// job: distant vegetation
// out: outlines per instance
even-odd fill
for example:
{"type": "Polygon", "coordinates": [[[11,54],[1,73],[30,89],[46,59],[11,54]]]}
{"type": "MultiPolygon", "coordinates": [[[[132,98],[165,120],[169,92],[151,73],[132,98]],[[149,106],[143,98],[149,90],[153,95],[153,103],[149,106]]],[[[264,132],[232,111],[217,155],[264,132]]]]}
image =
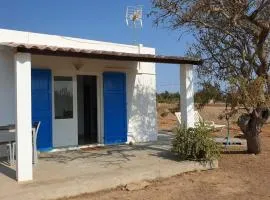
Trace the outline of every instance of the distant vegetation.
{"type": "MultiPolygon", "coordinates": [[[[202,88],[197,92],[195,93],[194,98],[195,103],[200,107],[201,107],[207,104],[211,101],[213,101],[213,103],[218,102],[225,102],[226,98],[224,94],[223,95],[218,85],[214,86],[208,83],[205,83],[202,88]]],[[[172,92],[164,91],[166,92],[158,93],[157,94],[157,102],[160,103],[178,103],[180,100],[180,96],[179,92],[172,92]]]]}
{"type": "Polygon", "coordinates": [[[179,92],[172,93],[167,91],[161,93],[157,93],[157,102],[160,103],[176,103],[180,101],[180,96],[179,92]]]}
{"type": "Polygon", "coordinates": [[[223,94],[221,90],[219,86],[220,85],[212,85],[211,83],[207,82],[203,83],[202,84],[202,89],[201,89],[197,92],[196,92],[194,96],[194,100],[198,107],[200,107],[200,108],[207,104],[211,101],[214,103],[219,102],[225,102],[226,100],[226,95],[223,94]]]}

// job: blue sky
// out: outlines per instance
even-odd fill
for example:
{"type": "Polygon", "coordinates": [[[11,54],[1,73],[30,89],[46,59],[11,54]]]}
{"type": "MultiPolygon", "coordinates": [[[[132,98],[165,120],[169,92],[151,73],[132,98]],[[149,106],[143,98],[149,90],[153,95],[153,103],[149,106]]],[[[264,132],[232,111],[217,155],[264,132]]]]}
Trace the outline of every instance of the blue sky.
{"type": "MultiPolygon", "coordinates": [[[[125,21],[125,12],[126,6],[139,5],[143,5],[145,14],[151,12],[151,0],[76,0],[11,0],[1,2],[0,13],[0,28],[14,29],[18,30],[61,35],[85,38],[89,39],[121,43],[132,44],[134,39],[132,29],[126,26],[125,21]]],[[[153,19],[144,16],[144,26],[142,30],[138,31],[138,43],[142,43],[145,46],[155,47],[157,54],[172,55],[184,55],[188,46],[192,41],[192,37],[188,35],[184,35],[179,39],[179,32],[175,32],[161,27],[156,28],[153,24],[153,19]]],[[[157,64],[157,87],[159,92],[164,90],[175,91],[179,91],[179,68],[177,65],[157,64]]]]}

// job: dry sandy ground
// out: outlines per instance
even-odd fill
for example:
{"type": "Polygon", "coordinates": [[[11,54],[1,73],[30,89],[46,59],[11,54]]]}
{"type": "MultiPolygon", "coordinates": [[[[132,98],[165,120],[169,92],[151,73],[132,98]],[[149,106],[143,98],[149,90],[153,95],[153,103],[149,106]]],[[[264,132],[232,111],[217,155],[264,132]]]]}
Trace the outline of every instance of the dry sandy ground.
{"type": "Polygon", "coordinates": [[[245,149],[230,149],[224,150],[219,163],[220,169],[202,172],[196,172],[184,174],[166,179],[155,181],[150,185],[143,189],[134,191],[126,191],[119,188],[108,191],[104,191],[92,194],[86,194],[71,198],[67,198],[64,200],[119,200],[138,200],[169,200],[173,199],[178,200],[182,199],[193,200],[201,199],[206,200],[213,199],[217,200],[232,199],[238,200],[255,199],[257,200],[270,199],[270,125],[266,125],[262,133],[263,151],[260,155],[250,155],[245,153],[245,149]]]}
{"type": "MultiPolygon", "coordinates": [[[[217,200],[232,199],[238,200],[239,199],[252,199],[257,200],[270,199],[270,133],[268,133],[263,133],[263,153],[257,156],[245,154],[245,151],[235,152],[229,152],[222,154],[220,162],[220,168],[216,170],[201,172],[196,172],[184,174],[170,178],[156,181],[144,189],[135,191],[125,191],[120,188],[108,191],[104,191],[92,194],[86,194],[76,197],[67,199],[70,200],[118,200],[138,200],[169,200],[173,199],[178,200],[182,199],[193,200],[201,199],[206,200],[213,199],[217,200]]],[[[270,126],[267,128],[270,131],[270,126]]]]}

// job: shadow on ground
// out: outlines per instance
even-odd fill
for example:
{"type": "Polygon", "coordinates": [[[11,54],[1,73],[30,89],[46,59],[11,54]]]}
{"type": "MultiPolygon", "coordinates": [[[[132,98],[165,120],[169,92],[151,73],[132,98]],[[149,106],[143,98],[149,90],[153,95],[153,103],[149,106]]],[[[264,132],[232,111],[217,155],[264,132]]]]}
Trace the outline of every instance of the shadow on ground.
{"type": "Polygon", "coordinates": [[[221,151],[221,154],[233,154],[231,155],[236,154],[248,154],[246,150],[234,150],[236,151],[232,150],[224,150],[226,151],[221,151]]]}
{"type": "Polygon", "coordinates": [[[10,167],[8,162],[7,162],[5,158],[1,158],[0,161],[0,174],[2,174],[10,178],[15,180],[16,178],[16,171],[12,168],[10,167]]]}
{"type": "Polygon", "coordinates": [[[52,161],[62,163],[66,163],[78,160],[86,159],[84,160],[93,159],[98,162],[102,162],[105,164],[118,164],[127,162],[131,159],[139,155],[142,151],[150,156],[155,156],[167,159],[173,160],[177,160],[176,156],[173,155],[170,150],[171,146],[170,146],[173,135],[169,133],[167,134],[158,134],[158,140],[154,142],[142,143],[131,145],[122,145],[108,146],[98,149],[94,148],[93,151],[91,148],[85,149],[59,152],[47,153],[42,153],[39,158],[44,161],[52,161]]]}

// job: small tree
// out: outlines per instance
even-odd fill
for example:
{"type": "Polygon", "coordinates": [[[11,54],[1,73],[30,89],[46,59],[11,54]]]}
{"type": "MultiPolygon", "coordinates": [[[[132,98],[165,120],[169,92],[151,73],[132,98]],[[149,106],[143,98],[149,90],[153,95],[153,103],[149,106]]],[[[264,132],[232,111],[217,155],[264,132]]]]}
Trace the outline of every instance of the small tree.
{"type": "Polygon", "coordinates": [[[165,91],[165,92],[155,94],[157,95],[157,102],[162,103],[168,103],[179,102],[180,100],[180,96],[179,92],[172,93],[172,92],[165,91]]]}
{"type": "Polygon", "coordinates": [[[220,91],[220,87],[218,84],[212,85],[211,83],[207,82],[203,82],[202,85],[202,89],[195,93],[194,98],[195,103],[196,103],[198,108],[202,108],[203,106],[207,104],[212,100],[215,102],[218,101],[224,102],[224,100],[225,100],[221,90],[220,91]]]}
{"type": "Polygon", "coordinates": [[[188,53],[189,55],[196,56],[204,60],[203,65],[197,68],[199,78],[204,79],[212,83],[222,84],[222,88],[230,94],[230,98],[232,112],[234,113],[240,109],[244,109],[248,113],[239,119],[239,125],[246,136],[248,144],[248,151],[252,153],[259,153],[261,150],[261,146],[259,133],[269,114],[268,110],[270,102],[270,79],[269,75],[270,61],[270,0],[153,0],[153,11],[151,14],[155,16],[155,23],[158,24],[162,23],[174,30],[179,30],[186,31],[193,34],[195,41],[188,53]]]}

